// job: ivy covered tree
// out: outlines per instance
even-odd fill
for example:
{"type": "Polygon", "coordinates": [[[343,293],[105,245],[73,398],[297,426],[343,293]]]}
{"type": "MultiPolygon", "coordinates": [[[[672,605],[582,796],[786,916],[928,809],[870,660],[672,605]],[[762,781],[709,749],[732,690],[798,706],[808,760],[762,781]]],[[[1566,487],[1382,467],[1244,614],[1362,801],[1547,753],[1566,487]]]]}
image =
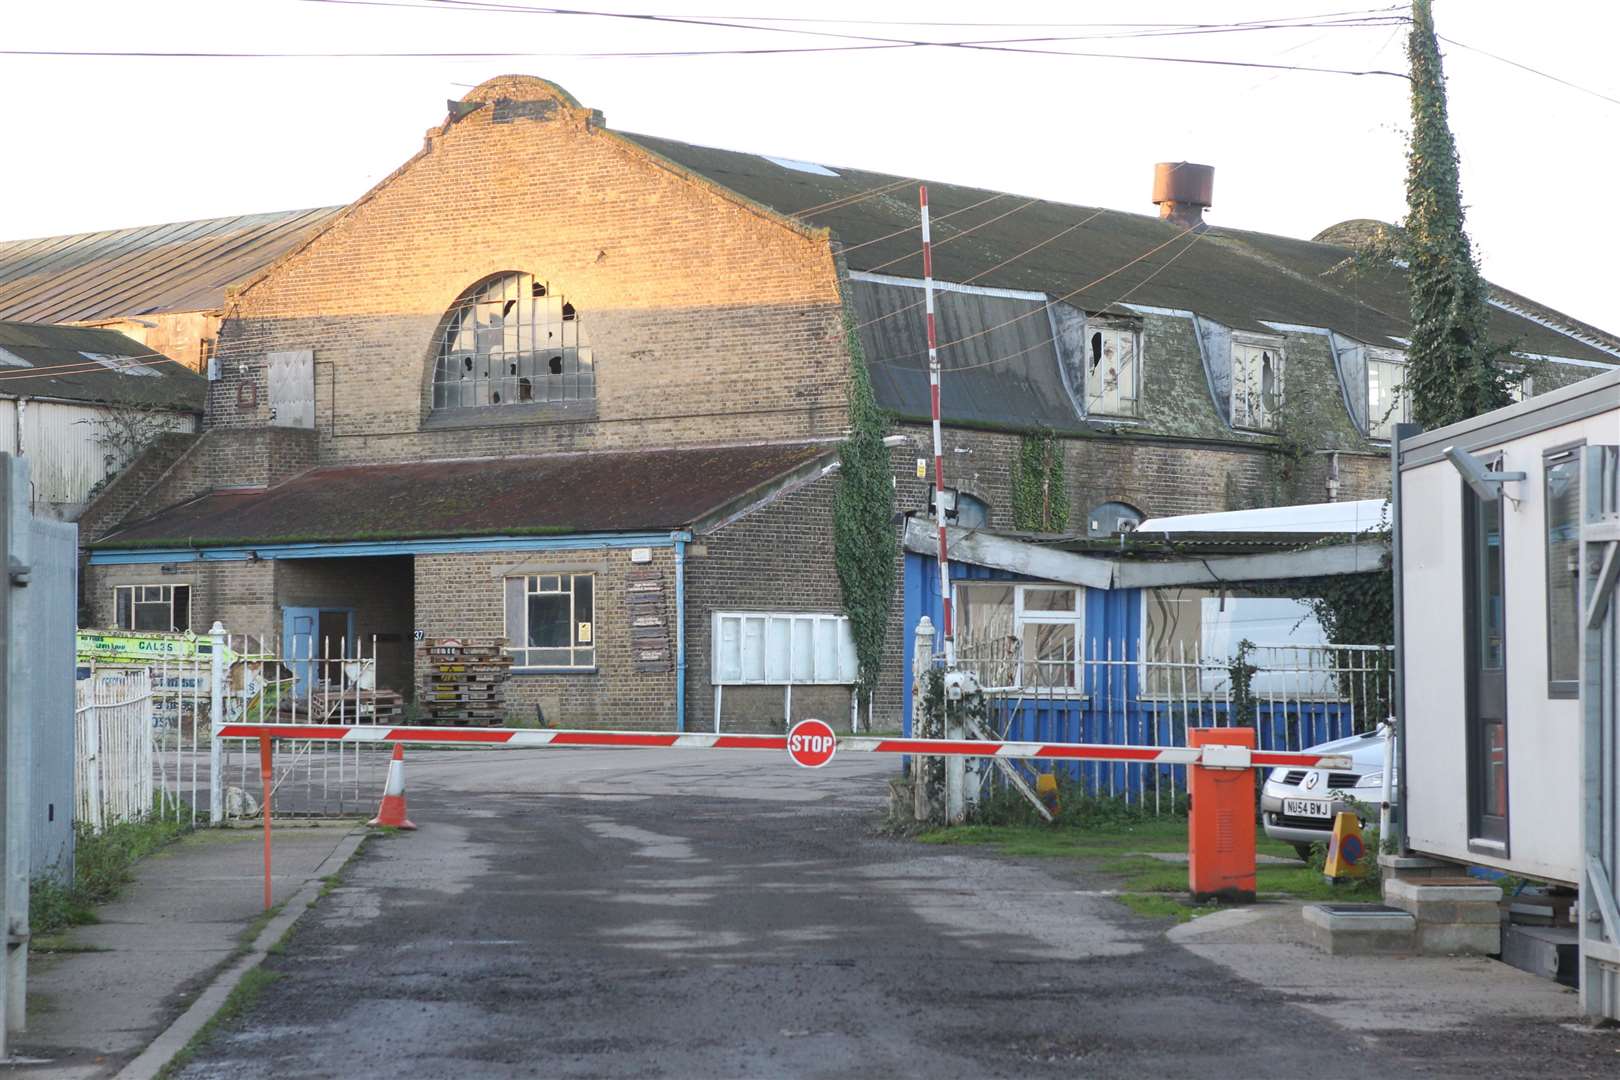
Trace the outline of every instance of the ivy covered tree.
{"type": "Polygon", "coordinates": [[[1413,0],[1408,52],[1410,64],[1412,125],[1408,155],[1407,194],[1408,208],[1402,245],[1408,265],[1412,330],[1407,381],[1415,421],[1431,430],[1511,403],[1509,374],[1496,362],[1503,350],[1490,347],[1487,337],[1487,293],[1465,228],[1456,145],[1448,122],[1445,83],[1429,0],[1413,0]]]}
{"type": "Polygon", "coordinates": [[[895,496],[888,448],[884,447],[885,417],[875,398],[858,338],[846,316],[846,333],[851,361],[849,435],[840,448],[840,479],[835,498],[834,523],[835,560],[844,608],[850,620],[858,663],[859,690],[869,692],[877,685],[889,609],[894,589],[897,541],[894,519],[895,496]]]}

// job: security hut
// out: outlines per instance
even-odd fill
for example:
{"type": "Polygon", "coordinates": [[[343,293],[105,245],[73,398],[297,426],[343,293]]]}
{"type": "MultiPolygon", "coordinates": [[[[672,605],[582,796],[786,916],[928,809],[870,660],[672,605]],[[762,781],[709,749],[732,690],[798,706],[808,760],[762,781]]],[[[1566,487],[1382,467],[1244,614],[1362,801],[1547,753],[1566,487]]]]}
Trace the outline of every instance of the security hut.
{"type": "Polygon", "coordinates": [[[1397,592],[1401,799],[1405,808],[1404,864],[1419,856],[1487,867],[1581,889],[1579,920],[1583,1004],[1591,1015],[1620,1017],[1620,921],[1613,896],[1620,869],[1620,803],[1617,799],[1616,630],[1614,596],[1620,482],[1620,372],[1610,372],[1479,417],[1426,433],[1402,424],[1394,446],[1394,516],[1397,592]]]}

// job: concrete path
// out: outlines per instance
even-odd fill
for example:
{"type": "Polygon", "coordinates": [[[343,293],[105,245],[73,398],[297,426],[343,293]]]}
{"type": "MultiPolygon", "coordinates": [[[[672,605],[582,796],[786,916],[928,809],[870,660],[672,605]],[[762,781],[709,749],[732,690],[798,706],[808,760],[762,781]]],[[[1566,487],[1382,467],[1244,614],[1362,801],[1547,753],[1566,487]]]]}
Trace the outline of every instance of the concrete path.
{"type": "MultiPolygon", "coordinates": [[[[419,832],[372,844],[268,964],[280,976],[244,1017],[220,1030],[182,1075],[199,1078],[346,1077],[966,1077],[1052,1075],[1186,1077],[1526,1076],[1557,1060],[1561,1073],[1602,1075],[1613,1064],[1620,1041],[1563,1027],[1575,1009],[1516,1008],[1523,979],[1499,965],[1468,962],[1455,971],[1479,987],[1471,1003],[1458,996],[1442,1031],[1388,1009],[1376,1030],[1339,1015],[1356,1008],[1331,986],[1339,961],[1271,952],[1272,968],[1235,967],[1206,953],[1221,935],[1184,945],[1112,901],[1103,886],[1062,861],[1022,862],[875,836],[871,831],[891,764],[849,756],[814,774],[791,770],[778,755],[644,751],[411,754],[408,789],[419,832]]],[[[1361,981],[1355,989],[1376,997],[1388,991],[1361,981]]]]}
{"type": "MultiPolygon", "coordinates": [[[[262,912],[262,834],[256,830],[232,829],[196,832],[136,865],[136,879],[117,901],[97,909],[101,922],[70,930],[63,936],[72,951],[35,955],[29,967],[28,1032],[13,1038],[13,1050],[18,1056],[47,1059],[48,1064],[10,1070],[16,1074],[74,1078],[112,1076],[183,1012],[216,973],[246,948],[245,936],[262,912]]],[[[344,841],[348,828],[275,828],[273,898],[282,904],[309,879],[336,871],[329,861],[344,841]]]]}

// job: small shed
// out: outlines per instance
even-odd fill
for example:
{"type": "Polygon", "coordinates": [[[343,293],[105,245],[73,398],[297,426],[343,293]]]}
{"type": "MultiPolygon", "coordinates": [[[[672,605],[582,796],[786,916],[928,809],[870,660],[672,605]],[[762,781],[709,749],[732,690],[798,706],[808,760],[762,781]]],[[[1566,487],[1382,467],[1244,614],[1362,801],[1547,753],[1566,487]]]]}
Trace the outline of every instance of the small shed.
{"type": "MultiPolygon", "coordinates": [[[[1587,914],[1582,926],[1587,960],[1620,962],[1620,921],[1614,902],[1615,877],[1620,871],[1620,752],[1615,710],[1616,633],[1613,597],[1620,501],[1620,374],[1615,371],[1430,433],[1402,424],[1395,441],[1393,500],[1404,841],[1410,852],[1581,887],[1587,914]]],[[[1596,1015],[1620,1016],[1619,965],[1586,980],[1582,993],[1607,994],[1596,1015]]]]}

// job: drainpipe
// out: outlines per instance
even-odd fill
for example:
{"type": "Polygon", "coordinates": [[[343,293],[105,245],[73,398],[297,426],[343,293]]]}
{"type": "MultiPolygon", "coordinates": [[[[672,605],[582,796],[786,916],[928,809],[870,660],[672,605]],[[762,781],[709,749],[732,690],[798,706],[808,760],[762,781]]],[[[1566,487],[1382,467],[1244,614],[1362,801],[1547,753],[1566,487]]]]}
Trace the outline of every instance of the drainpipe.
{"type": "Polygon", "coordinates": [[[687,675],[685,575],[686,553],[686,533],[672,534],[675,557],[676,656],[676,724],[678,733],[686,731],[686,683],[687,675]]]}

